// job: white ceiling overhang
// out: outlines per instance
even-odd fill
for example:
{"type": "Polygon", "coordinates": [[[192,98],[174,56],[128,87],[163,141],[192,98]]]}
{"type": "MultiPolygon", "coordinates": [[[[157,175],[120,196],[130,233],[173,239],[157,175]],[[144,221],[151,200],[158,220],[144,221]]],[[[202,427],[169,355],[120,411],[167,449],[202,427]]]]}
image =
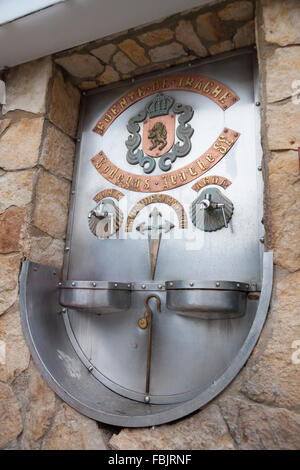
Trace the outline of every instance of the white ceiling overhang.
{"type": "MultiPolygon", "coordinates": [[[[201,6],[211,2],[207,0],[81,0],[67,0],[41,10],[0,26],[0,68],[9,67],[57,52],[100,38],[147,23],[152,22],[187,9],[201,6]]],[[[5,8],[4,3],[0,1],[0,8],[5,8]]],[[[19,0],[22,4],[25,0],[19,0]]]]}

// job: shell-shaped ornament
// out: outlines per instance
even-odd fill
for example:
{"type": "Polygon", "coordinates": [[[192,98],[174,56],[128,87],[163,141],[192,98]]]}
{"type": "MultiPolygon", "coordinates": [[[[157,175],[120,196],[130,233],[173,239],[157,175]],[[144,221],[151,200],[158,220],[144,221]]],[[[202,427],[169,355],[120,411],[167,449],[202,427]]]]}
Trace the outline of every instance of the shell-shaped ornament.
{"type": "Polygon", "coordinates": [[[90,230],[97,238],[103,239],[108,238],[115,234],[119,229],[122,224],[123,220],[123,214],[115,202],[111,199],[103,199],[92,209],[88,215],[88,222],[90,230]]]}
{"type": "Polygon", "coordinates": [[[226,226],[229,222],[231,220],[234,209],[234,205],[228,198],[223,195],[219,189],[213,187],[209,188],[206,187],[193,202],[190,209],[190,215],[194,226],[203,231],[207,232],[211,232],[219,230],[226,226]],[[224,216],[227,219],[225,224],[224,216]]]}

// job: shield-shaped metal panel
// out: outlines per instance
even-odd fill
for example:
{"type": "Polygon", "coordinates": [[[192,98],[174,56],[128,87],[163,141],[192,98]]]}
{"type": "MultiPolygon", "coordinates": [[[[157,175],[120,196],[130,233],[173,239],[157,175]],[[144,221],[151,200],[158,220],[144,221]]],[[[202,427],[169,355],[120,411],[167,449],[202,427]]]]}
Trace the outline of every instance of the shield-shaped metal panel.
{"type": "Polygon", "coordinates": [[[166,116],[161,116],[148,119],[143,122],[143,134],[142,147],[145,153],[153,157],[158,157],[168,152],[172,148],[174,144],[175,134],[175,114],[170,114],[166,116]]]}

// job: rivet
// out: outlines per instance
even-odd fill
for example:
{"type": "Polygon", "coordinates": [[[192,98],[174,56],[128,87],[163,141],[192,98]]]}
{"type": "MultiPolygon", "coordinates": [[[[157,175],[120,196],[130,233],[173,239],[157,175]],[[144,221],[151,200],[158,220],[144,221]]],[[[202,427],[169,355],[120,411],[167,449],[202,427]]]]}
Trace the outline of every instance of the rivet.
{"type": "Polygon", "coordinates": [[[77,138],[77,142],[80,142],[82,140],[79,138],[77,138]]]}
{"type": "Polygon", "coordinates": [[[96,287],[96,282],[92,282],[92,286],[95,287],[96,287]]]}
{"type": "Polygon", "coordinates": [[[264,243],[264,237],[260,237],[259,241],[262,243],[264,243]]]}
{"type": "Polygon", "coordinates": [[[260,106],[261,104],[258,100],[255,104],[256,106],[260,106]]]}
{"type": "Polygon", "coordinates": [[[63,308],[62,311],[62,313],[66,313],[66,308],[63,308]]]}
{"type": "Polygon", "coordinates": [[[188,67],[192,67],[190,66],[192,65],[189,61],[188,66],[188,67]]]}
{"type": "Polygon", "coordinates": [[[59,287],[62,286],[62,282],[59,282],[58,285],[59,287]]]}
{"type": "Polygon", "coordinates": [[[224,109],[227,109],[227,105],[224,105],[224,109]]]}
{"type": "Polygon", "coordinates": [[[158,183],[159,182],[155,181],[155,185],[158,185],[158,183]]]}
{"type": "Polygon", "coordinates": [[[238,282],[237,285],[238,289],[240,286],[240,284],[238,282]]]}
{"type": "Polygon", "coordinates": [[[172,287],[173,286],[173,282],[171,282],[168,284],[172,287]]]}
{"type": "Polygon", "coordinates": [[[146,285],[144,283],[142,286],[142,289],[145,289],[146,287],[146,285]]]}
{"type": "Polygon", "coordinates": [[[65,250],[67,252],[71,249],[68,247],[66,247],[65,250]]]}
{"type": "Polygon", "coordinates": [[[238,134],[236,133],[235,132],[234,137],[238,137],[238,134]]]}
{"type": "Polygon", "coordinates": [[[228,131],[228,129],[224,129],[224,133],[227,133],[228,131]]]}
{"type": "Polygon", "coordinates": [[[74,286],[77,284],[74,282],[72,282],[71,285],[74,286]]]}
{"type": "Polygon", "coordinates": [[[159,289],[162,289],[162,285],[160,283],[158,286],[159,289]]]}
{"type": "Polygon", "coordinates": [[[93,371],[94,367],[93,366],[89,366],[88,371],[91,372],[93,371]]]}
{"type": "Polygon", "coordinates": [[[132,287],[131,286],[131,284],[128,284],[128,288],[132,287]]]}
{"type": "Polygon", "coordinates": [[[118,285],[116,282],[114,285],[115,288],[119,286],[118,285]]]}
{"type": "Polygon", "coordinates": [[[190,286],[193,287],[194,286],[194,282],[190,282],[190,286]]]}
{"type": "Polygon", "coordinates": [[[258,171],[262,171],[262,167],[260,166],[258,166],[258,171]]]}
{"type": "Polygon", "coordinates": [[[33,268],[35,272],[36,270],[37,272],[38,268],[36,266],[33,268]]]}
{"type": "Polygon", "coordinates": [[[220,282],[216,282],[216,287],[219,287],[220,286],[220,282]]]}
{"type": "Polygon", "coordinates": [[[144,398],[144,402],[146,403],[150,403],[150,397],[149,396],[145,396],[144,398]]]}
{"type": "Polygon", "coordinates": [[[53,275],[55,276],[57,274],[56,271],[53,271],[53,275]]]}

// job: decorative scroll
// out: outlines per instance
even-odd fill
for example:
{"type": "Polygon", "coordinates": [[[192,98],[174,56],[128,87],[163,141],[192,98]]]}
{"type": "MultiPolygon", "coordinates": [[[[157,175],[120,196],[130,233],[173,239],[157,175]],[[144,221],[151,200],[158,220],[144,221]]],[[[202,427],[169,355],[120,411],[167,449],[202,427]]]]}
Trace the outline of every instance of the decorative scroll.
{"type": "Polygon", "coordinates": [[[211,175],[212,176],[207,176],[198,180],[192,187],[194,191],[198,192],[204,187],[210,185],[217,185],[223,187],[223,189],[225,189],[233,183],[229,180],[221,176],[211,175]]]}
{"type": "Polygon", "coordinates": [[[131,210],[127,218],[126,225],[126,231],[131,232],[133,227],[133,223],[136,217],[141,210],[148,205],[156,203],[161,203],[169,205],[175,211],[178,218],[179,228],[187,228],[187,218],[186,214],[182,205],[179,201],[172,197],[168,195],[164,194],[156,194],[154,195],[148,196],[140,200],[131,210]]]}
{"type": "Polygon", "coordinates": [[[125,196],[124,195],[122,192],[121,192],[115,189],[105,189],[96,194],[93,198],[93,200],[97,203],[101,200],[107,197],[111,197],[117,200],[118,201],[125,196]]]}
{"type": "Polygon", "coordinates": [[[169,90],[182,90],[189,91],[203,95],[212,100],[224,110],[227,109],[239,100],[238,95],[229,88],[220,82],[211,78],[196,74],[178,74],[163,77],[149,81],[129,91],[120,98],[101,116],[93,130],[100,135],[103,135],[116,118],[130,106],[148,96],[157,93],[169,90]]]}
{"type": "Polygon", "coordinates": [[[180,169],[167,174],[147,176],[142,175],[140,176],[125,171],[113,164],[105,154],[101,151],[91,159],[92,164],[101,175],[111,183],[117,186],[128,190],[147,193],[152,192],[160,192],[176,188],[191,182],[205,173],[218,163],[228,152],[239,138],[240,134],[232,129],[225,128],[209,149],[192,163],[180,169]]]}

